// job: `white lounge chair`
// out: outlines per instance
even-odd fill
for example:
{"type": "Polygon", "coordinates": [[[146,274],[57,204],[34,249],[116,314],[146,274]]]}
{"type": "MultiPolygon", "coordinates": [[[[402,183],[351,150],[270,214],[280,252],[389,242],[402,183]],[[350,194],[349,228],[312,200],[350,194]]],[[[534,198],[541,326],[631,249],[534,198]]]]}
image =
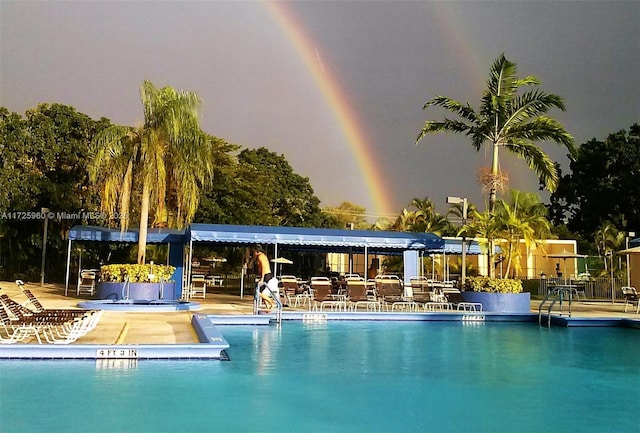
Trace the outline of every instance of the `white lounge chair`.
{"type": "Polygon", "coordinates": [[[77,287],[77,295],[79,295],[83,292],[87,292],[91,296],[95,295],[96,289],[95,290],[96,276],[96,272],[83,270],[80,276],[77,287]]]}

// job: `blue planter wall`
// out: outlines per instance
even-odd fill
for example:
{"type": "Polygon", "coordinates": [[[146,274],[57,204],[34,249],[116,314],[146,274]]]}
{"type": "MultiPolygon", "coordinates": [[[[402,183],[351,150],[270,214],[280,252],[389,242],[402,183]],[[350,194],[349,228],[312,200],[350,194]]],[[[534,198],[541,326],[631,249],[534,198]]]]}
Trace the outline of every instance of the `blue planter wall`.
{"type": "MultiPolygon", "coordinates": [[[[176,300],[175,286],[175,282],[164,282],[162,289],[160,283],[129,283],[128,294],[128,299],[135,300],[176,300]]],[[[100,282],[97,287],[97,295],[98,299],[109,299],[117,301],[126,297],[126,292],[125,283],[113,282],[100,282]]]]}
{"type": "Polygon", "coordinates": [[[492,293],[484,292],[464,291],[461,298],[466,302],[482,303],[484,311],[504,313],[530,313],[531,308],[530,303],[530,292],[518,293],[492,293]]]}

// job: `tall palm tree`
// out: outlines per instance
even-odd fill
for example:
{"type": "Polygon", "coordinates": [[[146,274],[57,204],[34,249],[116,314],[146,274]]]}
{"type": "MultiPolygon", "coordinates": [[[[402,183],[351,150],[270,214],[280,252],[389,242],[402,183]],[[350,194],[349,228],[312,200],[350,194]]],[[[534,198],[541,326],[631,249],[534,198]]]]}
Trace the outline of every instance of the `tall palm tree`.
{"type": "Polygon", "coordinates": [[[93,157],[89,165],[89,171],[92,181],[100,186],[103,210],[111,215],[119,208],[121,229],[125,231],[129,224],[129,213],[132,199],[139,196],[140,210],[140,225],[137,260],[141,264],[145,262],[146,240],[152,201],[153,206],[154,225],[174,225],[181,228],[192,219],[197,209],[200,187],[212,178],[214,165],[214,155],[212,138],[204,134],[199,125],[198,108],[200,104],[200,98],[193,92],[177,91],[170,87],[158,89],[146,79],[140,89],[144,115],[144,124],[138,127],[114,126],[106,129],[95,138],[93,157]]]}
{"type": "Polygon", "coordinates": [[[496,59],[491,68],[486,90],[483,93],[479,111],[474,110],[467,101],[465,104],[444,96],[437,96],[427,101],[422,109],[434,106],[441,107],[459,116],[459,120],[445,118],[443,121],[427,121],[416,140],[417,145],[427,134],[442,132],[462,133],[470,137],[474,148],[478,151],[486,144],[491,145],[492,159],[490,175],[484,181],[489,189],[489,211],[494,212],[497,190],[501,183],[502,176],[499,171],[499,150],[502,146],[525,161],[549,191],[555,191],[559,180],[556,166],[549,156],[538,147],[534,142],[549,140],[566,147],[573,158],[575,154],[574,140],[561,123],[545,115],[552,108],[565,109],[562,98],[554,94],[548,94],[536,89],[519,93],[520,87],[540,85],[540,80],[533,76],[518,78],[516,65],[507,60],[503,54],[496,59]]]}

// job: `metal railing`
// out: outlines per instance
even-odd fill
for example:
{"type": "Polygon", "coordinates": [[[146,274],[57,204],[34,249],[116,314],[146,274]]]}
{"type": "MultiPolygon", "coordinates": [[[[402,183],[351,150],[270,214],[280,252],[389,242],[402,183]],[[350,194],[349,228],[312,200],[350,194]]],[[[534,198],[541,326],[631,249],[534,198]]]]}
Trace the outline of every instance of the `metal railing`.
{"type": "Polygon", "coordinates": [[[537,295],[546,296],[550,291],[554,287],[565,283],[580,286],[580,292],[584,292],[585,297],[589,299],[613,300],[618,299],[622,299],[622,290],[623,282],[617,278],[613,278],[613,285],[611,278],[595,278],[587,280],[565,280],[562,278],[551,277],[539,279],[538,291],[537,295]]]}
{"type": "Polygon", "coordinates": [[[121,299],[124,300],[128,300],[130,296],[130,283],[129,278],[127,275],[124,280],[124,283],[122,287],[121,295],[121,299]]]}
{"type": "Polygon", "coordinates": [[[545,305],[549,300],[551,301],[546,310],[547,318],[547,326],[551,327],[551,312],[555,304],[559,302],[559,307],[558,316],[567,315],[571,318],[572,294],[575,288],[569,287],[558,286],[551,289],[540,304],[538,309],[539,321],[539,326],[542,326],[542,312],[545,305]],[[568,298],[568,313],[563,313],[563,300],[568,298]]]}
{"type": "MultiPolygon", "coordinates": [[[[276,318],[276,323],[281,326],[282,318],[282,311],[283,307],[282,303],[279,298],[279,296],[275,296],[274,293],[272,297],[276,304],[275,312],[276,318]]],[[[254,315],[258,314],[260,299],[260,291],[257,287],[254,291],[254,295],[253,308],[254,315]]]]}

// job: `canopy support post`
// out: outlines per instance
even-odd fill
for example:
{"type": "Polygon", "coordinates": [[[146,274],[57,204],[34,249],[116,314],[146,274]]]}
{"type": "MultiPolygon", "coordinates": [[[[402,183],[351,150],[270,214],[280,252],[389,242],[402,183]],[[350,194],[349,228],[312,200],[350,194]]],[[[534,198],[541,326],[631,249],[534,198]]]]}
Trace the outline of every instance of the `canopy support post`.
{"type": "Polygon", "coordinates": [[[68,244],[67,259],[66,275],[65,292],[65,296],[68,296],[69,281],[70,271],[71,248],[71,246],[72,240],[69,238],[68,244]]]}

